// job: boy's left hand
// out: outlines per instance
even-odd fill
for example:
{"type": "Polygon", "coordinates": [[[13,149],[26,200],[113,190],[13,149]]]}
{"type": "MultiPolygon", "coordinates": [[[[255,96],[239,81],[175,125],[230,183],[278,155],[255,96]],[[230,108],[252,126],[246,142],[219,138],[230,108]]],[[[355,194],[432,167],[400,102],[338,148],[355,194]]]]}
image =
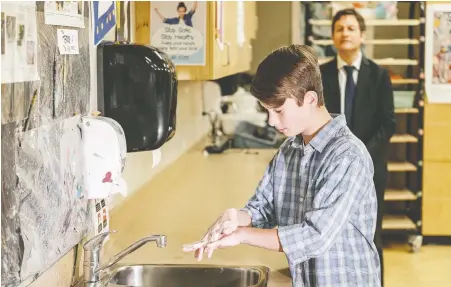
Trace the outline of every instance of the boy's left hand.
{"type": "Polygon", "coordinates": [[[224,236],[218,240],[210,243],[205,247],[205,251],[209,257],[207,258],[211,258],[212,255],[215,250],[221,248],[231,247],[236,246],[241,244],[243,240],[243,229],[241,228],[237,228],[233,233],[224,236]]]}

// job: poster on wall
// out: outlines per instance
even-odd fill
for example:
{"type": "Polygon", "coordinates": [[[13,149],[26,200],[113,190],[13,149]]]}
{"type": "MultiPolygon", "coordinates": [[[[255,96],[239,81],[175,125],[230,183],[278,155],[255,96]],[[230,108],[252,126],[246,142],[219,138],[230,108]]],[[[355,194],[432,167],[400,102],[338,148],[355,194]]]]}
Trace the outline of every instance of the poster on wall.
{"type": "Polygon", "coordinates": [[[172,2],[152,2],[151,9],[151,45],[159,49],[167,54],[175,65],[184,66],[204,66],[206,59],[206,2],[202,1],[172,2]]]}
{"type": "Polygon", "coordinates": [[[54,25],[59,25],[72,27],[85,28],[84,19],[84,5],[83,1],[45,1],[44,10],[45,24],[54,25]]]}
{"type": "Polygon", "coordinates": [[[37,38],[36,15],[36,1],[28,1],[26,2],[2,2],[1,21],[2,21],[1,30],[1,60],[2,72],[1,83],[9,83],[30,81],[34,81],[39,79],[37,71],[37,38]]]}
{"type": "Polygon", "coordinates": [[[115,27],[116,23],[115,1],[93,1],[92,3],[93,7],[92,12],[94,42],[94,45],[98,45],[110,30],[115,27]]]}
{"type": "Polygon", "coordinates": [[[426,64],[425,75],[426,95],[430,103],[451,103],[451,16],[451,4],[429,4],[427,10],[426,33],[426,53],[425,66],[426,64]]]}

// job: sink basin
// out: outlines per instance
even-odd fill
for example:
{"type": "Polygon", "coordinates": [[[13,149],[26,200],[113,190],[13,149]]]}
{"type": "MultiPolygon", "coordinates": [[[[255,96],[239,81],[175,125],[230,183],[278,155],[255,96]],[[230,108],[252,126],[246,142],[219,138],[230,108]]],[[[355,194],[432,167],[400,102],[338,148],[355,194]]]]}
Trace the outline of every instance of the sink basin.
{"type": "Polygon", "coordinates": [[[246,287],[251,286],[260,287],[267,286],[269,268],[260,266],[237,266],[205,265],[130,265],[117,268],[110,278],[107,286],[112,287],[120,287],[125,286],[132,287],[246,287]]]}

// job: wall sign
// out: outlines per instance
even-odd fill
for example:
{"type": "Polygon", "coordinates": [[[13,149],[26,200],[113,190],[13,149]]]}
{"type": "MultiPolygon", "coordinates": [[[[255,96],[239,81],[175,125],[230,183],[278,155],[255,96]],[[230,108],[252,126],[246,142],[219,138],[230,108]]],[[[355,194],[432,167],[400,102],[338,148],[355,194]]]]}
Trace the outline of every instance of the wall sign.
{"type": "Polygon", "coordinates": [[[426,24],[425,63],[425,81],[426,95],[430,103],[451,103],[451,42],[450,38],[451,32],[451,4],[427,4],[426,24]]]}
{"type": "Polygon", "coordinates": [[[152,2],[151,7],[151,45],[159,49],[167,54],[175,65],[196,66],[205,66],[206,44],[206,2],[188,1],[186,2],[152,2]]]}
{"type": "Polygon", "coordinates": [[[99,44],[105,36],[116,24],[115,5],[115,1],[93,1],[93,25],[94,45],[99,44]]]}

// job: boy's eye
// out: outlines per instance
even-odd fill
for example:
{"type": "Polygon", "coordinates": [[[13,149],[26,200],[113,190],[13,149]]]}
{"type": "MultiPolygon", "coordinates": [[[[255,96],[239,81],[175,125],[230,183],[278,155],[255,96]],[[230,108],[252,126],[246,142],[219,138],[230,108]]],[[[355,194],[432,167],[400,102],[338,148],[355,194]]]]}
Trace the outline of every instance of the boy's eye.
{"type": "Polygon", "coordinates": [[[277,113],[280,113],[284,110],[273,110],[277,113]]]}

